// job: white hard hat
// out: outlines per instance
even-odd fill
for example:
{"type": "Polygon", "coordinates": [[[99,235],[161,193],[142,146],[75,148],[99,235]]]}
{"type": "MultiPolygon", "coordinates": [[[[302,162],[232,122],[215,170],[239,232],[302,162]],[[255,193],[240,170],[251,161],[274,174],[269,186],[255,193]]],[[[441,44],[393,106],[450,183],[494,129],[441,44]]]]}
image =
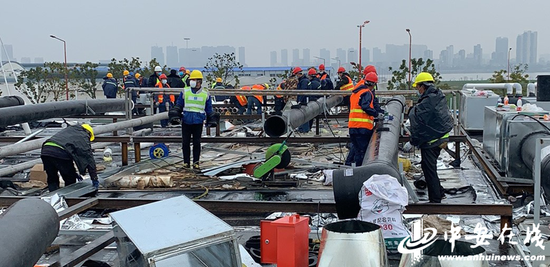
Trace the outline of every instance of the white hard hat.
{"type": "Polygon", "coordinates": [[[159,66],[156,66],[154,70],[156,72],[161,72],[162,70],[163,69],[159,66]]]}

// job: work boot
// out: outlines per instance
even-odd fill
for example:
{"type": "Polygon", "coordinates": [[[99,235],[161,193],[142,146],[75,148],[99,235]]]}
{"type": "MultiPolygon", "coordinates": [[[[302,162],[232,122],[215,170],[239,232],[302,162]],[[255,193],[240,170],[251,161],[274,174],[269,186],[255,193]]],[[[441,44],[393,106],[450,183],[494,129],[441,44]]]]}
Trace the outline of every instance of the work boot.
{"type": "Polygon", "coordinates": [[[195,162],[194,164],[193,162],[193,169],[198,170],[200,170],[200,167],[199,162],[195,162]]]}
{"type": "Polygon", "coordinates": [[[190,163],[184,163],[183,166],[184,169],[189,169],[190,167],[190,163]]]}

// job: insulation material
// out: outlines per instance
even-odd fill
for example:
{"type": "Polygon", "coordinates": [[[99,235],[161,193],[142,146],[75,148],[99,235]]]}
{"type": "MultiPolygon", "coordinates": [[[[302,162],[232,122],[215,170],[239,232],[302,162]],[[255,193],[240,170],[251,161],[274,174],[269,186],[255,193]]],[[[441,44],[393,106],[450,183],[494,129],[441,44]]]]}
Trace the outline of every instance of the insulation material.
{"type": "Polygon", "coordinates": [[[139,189],[150,188],[161,188],[172,187],[173,185],[172,177],[169,175],[145,176],[137,175],[127,175],[129,176],[124,176],[114,183],[116,186],[124,188],[135,188],[139,189]]]}

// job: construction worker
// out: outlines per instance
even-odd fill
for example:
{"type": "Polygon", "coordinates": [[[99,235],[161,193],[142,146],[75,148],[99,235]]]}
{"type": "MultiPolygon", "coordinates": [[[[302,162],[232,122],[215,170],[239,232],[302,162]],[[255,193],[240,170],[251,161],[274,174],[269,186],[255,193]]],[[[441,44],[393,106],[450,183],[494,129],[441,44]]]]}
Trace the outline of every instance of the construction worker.
{"type": "MultiPolygon", "coordinates": [[[[217,77],[215,81],[216,82],[212,84],[211,88],[214,89],[225,89],[225,87],[222,82],[222,78],[218,77],[217,77]]],[[[222,102],[230,97],[228,96],[216,95],[215,97],[215,101],[218,102],[222,102]]]]}
{"type": "MultiPolygon", "coordinates": [[[[257,108],[256,113],[259,115],[263,114],[262,113],[262,108],[264,101],[264,99],[262,95],[256,95],[252,96],[248,96],[247,99],[247,109],[246,114],[251,116],[254,106],[257,108]]],[[[266,84],[256,84],[251,87],[251,90],[256,90],[260,91],[261,90],[268,89],[269,86],[266,84]]]]}
{"type": "MultiPolygon", "coordinates": [[[[139,83],[135,77],[129,71],[125,70],[123,73],[124,77],[123,80],[124,84],[124,88],[125,90],[129,90],[129,88],[135,88],[139,87],[139,83]]],[[[130,94],[131,100],[134,104],[135,105],[137,100],[138,94],[139,92],[135,90],[131,90],[131,96],[130,94]]],[[[132,109],[133,114],[137,114],[137,110],[134,105],[133,111],[132,109]]]]}
{"type": "Polygon", "coordinates": [[[190,71],[186,69],[183,67],[181,67],[180,70],[183,74],[182,75],[182,80],[186,86],[187,87],[189,87],[189,81],[190,71]]]}
{"type": "MultiPolygon", "coordinates": [[[[309,80],[304,74],[303,76],[302,69],[299,67],[295,67],[292,72],[292,77],[296,77],[298,81],[297,86],[297,90],[309,90],[309,80]]],[[[309,99],[307,95],[298,95],[297,98],[298,105],[292,106],[293,109],[300,108],[303,106],[307,105],[309,99]]],[[[302,133],[306,133],[310,131],[309,122],[305,123],[298,128],[298,132],[302,133]]]]}
{"type": "Polygon", "coordinates": [[[147,87],[155,87],[155,85],[159,82],[159,78],[162,73],[162,69],[160,66],[156,66],[153,73],[148,79],[148,83],[147,87]]]}
{"type": "MultiPolygon", "coordinates": [[[[335,90],[353,90],[354,87],[353,82],[350,76],[346,71],[344,67],[339,67],[337,73],[339,77],[339,80],[336,85],[335,90]]],[[[349,107],[350,96],[346,96],[343,100],[342,104],[349,107]]]]}
{"type": "Polygon", "coordinates": [[[184,162],[184,168],[190,168],[190,153],[191,135],[193,139],[193,169],[200,170],[201,137],[203,129],[203,124],[206,119],[208,125],[211,118],[215,115],[213,111],[211,98],[207,91],[202,89],[203,75],[199,70],[193,70],[190,75],[189,79],[190,83],[190,87],[186,88],[180,94],[174,106],[169,113],[171,124],[177,124],[181,123],[182,127],[182,143],[184,162]]]}
{"type": "MultiPolygon", "coordinates": [[[[237,95],[235,96],[231,96],[230,99],[230,103],[234,104],[238,109],[238,110],[237,114],[242,115],[243,115],[246,110],[248,103],[247,96],[241,95],[237,95]]],[[[251,90],[251,87],[249,86],[244,86],[239,89],[241,90],[251,90]]]]}
{"type": "Polygon", "coordinates": [[[87,124],[83,124],[68,127],[55,134],[43,143],[41,153],[41,157],[45,171],[47,175],[48,189],[51,193],[59,188],[59,180],[58,171],[61,175],[66,185],[67,186],[75,183],[77,179],[81,179],[74,166],[75,162],[80,174],[85,175],[88,171],[91,178],[93,186],[97,189],[99,185],[93,151],[91,147],[91,142],[95,139],[92,127],[87,124]]]}
{"type": "MultiPolygon", "coordinates": [[[[154,96],[156,105],[158,106],[159,113],[165,112],[170,109],[173,105],[175,101],[175,95],[171,94],[170,95],[166,94],[162,93],[164,94],[159,94],[154,96]]],[[[168,83],[168,79],[166,75],[165,74],[161,74],[159,78],[161,79],[155,84],[155,87],[160,88],[170,88],[170,85],[168,83]]],[[[165,128],[166,127],[168,126],[168,120],[164,119],[165,120],[161,120],[161,127],[165,128]]]]}
{"type": "Polygon", "coordinates": [[[320,78],[321,84],[321,90],[333,90],[334,88],[334,86],[332,81],[330,78],[329,74],[325,72],[325,68],[324,64],[320,64],[319,67],[319,72],[318,77],[320,78]]]}
{"type": "MultiPolygon", "coordinates": [[[[285,104],[285,99],[284,95],[275,95],[274,100],[274,115],[282,115],[282,111],[286,103],[285,104]]],[[[284,90],[286,85],[285,86],[286,80],[284,80],[277,86],[276,90],[284,90]]]]}
{"type": "Polygon", "coordinates": [[[185,83],[184,83],[179,75],[178,75],[176,70],[174,69],[172,69],[167,77],[168,79],[168,84],[170,87],[171,88],[183,88],[185,87],[185,83]]]}
{"type": "Polygon", "coordinates": [[[369,143],[373,133],[374,123],[374,118],[378,116],[378,112],[374,107],[374,96],[372,93],[373,88],[378,81],[378,76],[374,73],[369,73],[365,78],[364,84],[353,90],[350,99],[350,107],[348,125],[351,142],[355,150],[355,160],[356,166],[361,166],[369,143]]]}
{"type": "Polygon", "coordinates": [[[138,81],[139,86],[142,87],[147,87],[148,85],[148,79],[142,76],[141,75],[140,73],[136,73],[135,76],[135,77],[138,81]]]}
{"type": "Polygon", "coordinates": [[[420,148],[421,152],[421,167],[427,184],[429,200],[430,203],[440,203],[444,196],[444,190],[440,182],[437,172],[437,160],[440,154],[441,148],[446,147],[449,137],[449,133],[453,127],[453,123],[447,104],[445,96],[441,90],[435,87],[433,76],[427,72],[421,72],[416,77],[412,86],[417,89],[420,96],[416,105],[411,108],[409,112],[410,129],[411,135],[410,140],[410,144],[420,148]]]}
{"type": "Polygon", "coordinates": [[[116,98],[116,96],[118,89],[118,82],[113,77],[112,73],[107,73],[107,75],[103,78],[104,80],[102,86],[105,97],[109,99],[110,98],[116,98]]]}

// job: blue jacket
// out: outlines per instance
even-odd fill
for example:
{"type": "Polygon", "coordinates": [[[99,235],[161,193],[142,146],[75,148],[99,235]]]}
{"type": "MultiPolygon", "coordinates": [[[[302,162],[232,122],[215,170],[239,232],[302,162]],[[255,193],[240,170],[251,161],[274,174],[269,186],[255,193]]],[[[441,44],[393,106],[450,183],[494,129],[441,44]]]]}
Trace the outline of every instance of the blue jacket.
{"type": "Polygon", "coordinates": [[[113,78],[108,78],[106,79],[105,79],[102,85],[103,90],[106,98],[116,98],[116,96],[118,89],[118,85],[117,81],[113,78]]]}
{"type": "MultiPolygon", "coordinates": [[[[308,90],[309,88],[309,79],[304,75],[299,78],[297,86],[297,90],[308,90]]],[[[307,100],[308,97],[303,95],[299,95],[298,97],[297,95],[297,102],[301,103],[302,104],[307,104],[308,101],[307,100]]]]}
{"type": "MultiPolygon", "coordinates": [[[[359,106],[360,104],[362,110],[369,115],[374,117],[376,118],[377,117],[379,113],[375,106],[374,105],[374,94],[373,94],[366,92],[360,96],[359,101],[359,106]],[[370,107],[371,102],[373,102],[373,108],[370,107]]],[[[373,131],[365,128],[349,128],[349,133],[352,134],[365,134],[369,131],[373,131]]],[[[353,94],[354,93],[360,92],[359,91],[367,88],[367,86],[363,84],[353,90],[353,94]]]]}
{"type": "MultiPolygon", "coordinates": [[[[209,94],[208,96],[205,107],[205,112],[206,114],[195,112],[188,112],[182,111],[183,115],[182,116],[182,123],[185,124],[191,125],[192,124],[202,124],[206,120],[207,116],[213,113],[212,102],[211,96],[209,94]]],[[[184,96],[184,92],[180,92],[180,94],[177,100],[176,101],[175,107],[180,110],[182,110],[185,106],[184,96]]],[[[196,93],[198,90],[194,88],[192,88],[193,93],[196,93]]]]}
{"type": "MultiPolygon", "coordinates": [[[[308,88],[310,90],[321,90],[322,87],[320,78],[314,77],[310,80],[308,88]]],[[[315,101],[322,96],[316,95],[311,95],[307,97],[309,97],[309,101],[315,101]]]]}
{"type": "MultiPolygon", "coordinates": [[[[131,87],[140,87],[139,85],[139,81],[131,75],[127,75],[125,78],[124,83],[124,87],[126,90],[131,87]]],[[[138,97],[137,96],[137,91],[133,90],[132,93],[132,98],[138,97]]]]}

